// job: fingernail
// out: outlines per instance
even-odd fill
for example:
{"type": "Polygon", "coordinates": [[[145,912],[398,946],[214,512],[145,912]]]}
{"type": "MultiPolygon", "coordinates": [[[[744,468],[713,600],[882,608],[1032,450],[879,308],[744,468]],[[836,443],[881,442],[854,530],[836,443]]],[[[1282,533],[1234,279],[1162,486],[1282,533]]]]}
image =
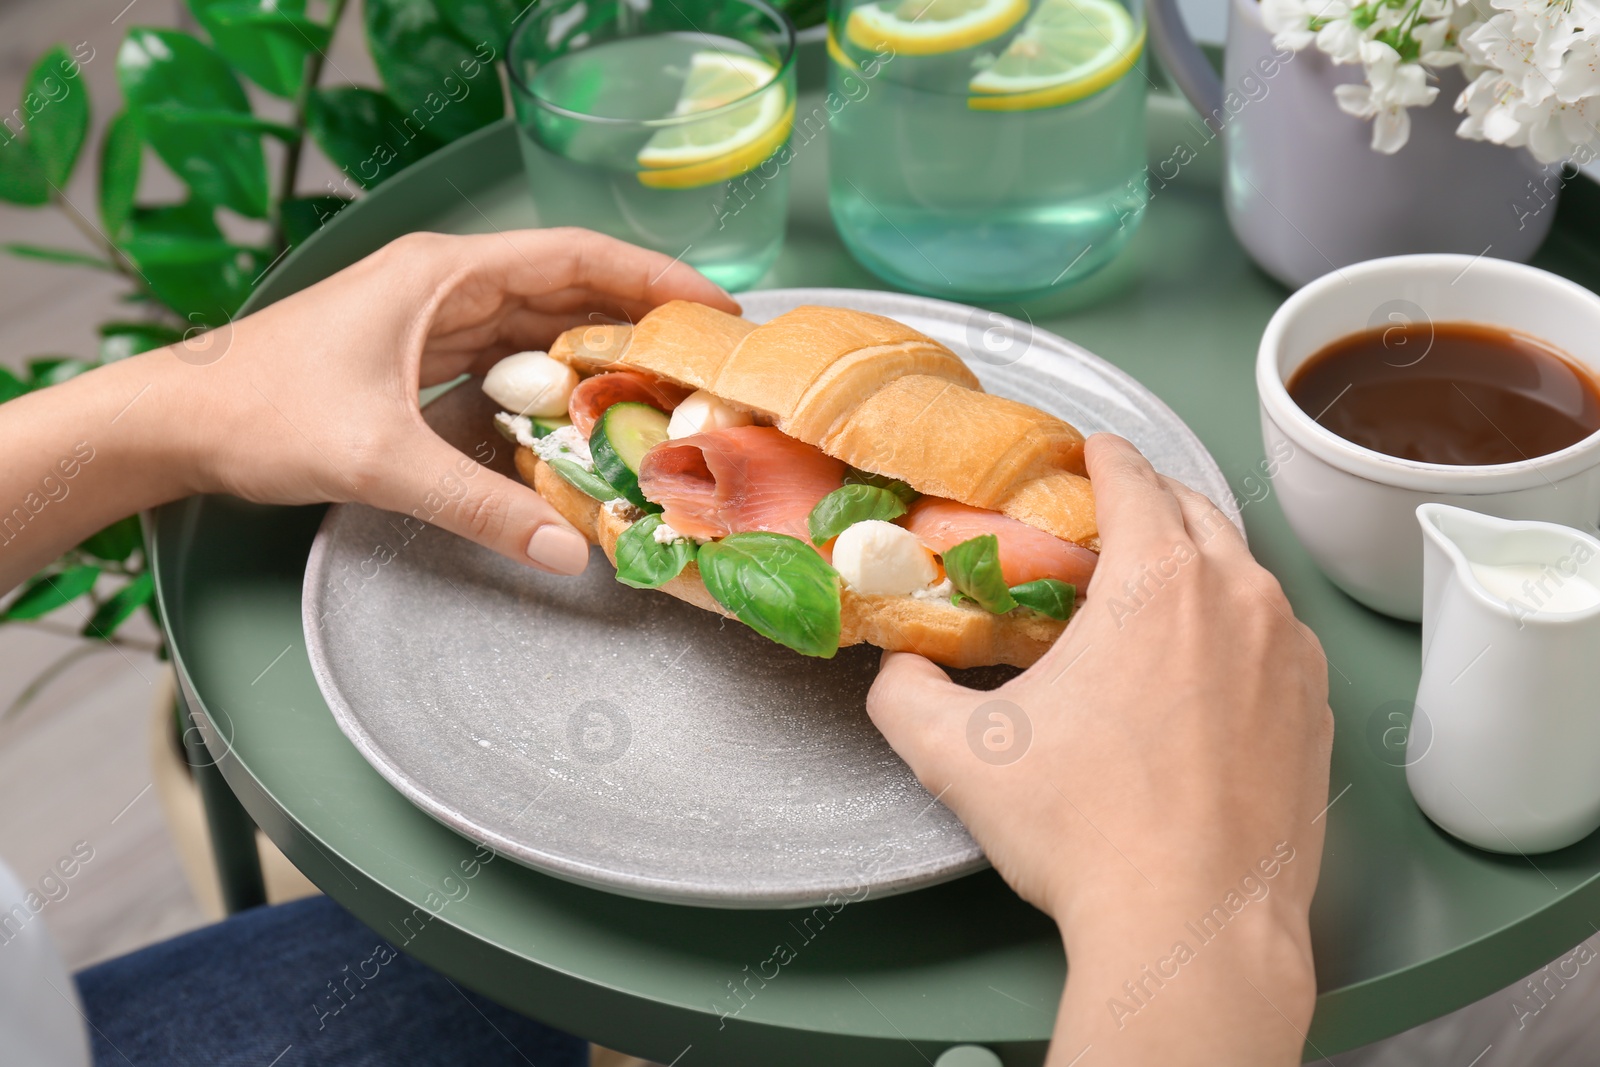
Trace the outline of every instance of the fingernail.
{"type": "Polygon", "coordinates": [[[532,561],[554,573],[566,575],[577,575],[585,569],[589,558],[589,543],[574,530],[551,522],[537,528],[527,547],[527,554],[532,561]]]}

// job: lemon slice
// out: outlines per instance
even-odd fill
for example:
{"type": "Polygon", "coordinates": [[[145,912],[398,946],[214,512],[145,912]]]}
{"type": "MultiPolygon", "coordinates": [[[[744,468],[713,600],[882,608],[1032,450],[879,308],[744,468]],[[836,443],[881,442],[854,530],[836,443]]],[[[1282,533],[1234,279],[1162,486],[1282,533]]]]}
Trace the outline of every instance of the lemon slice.
{"type": "Polygon", "coordinates": [[[1128,11],[1114,0],[1043,0],[1025,26],[991,65],[970,80],[969,107],[982,110],[1029,110],[1068,103],[1100,91],[1118,80],[1137,62],[1144,44],[1144,30],[1137,30],[1128,11]]]}
{"type": "Polygon", "coordinates": [[[827,30],[826,39],[826,52],[835,62],[850,70],[859,72],[859,66],[846,54],[835,36],[833,27],[830,23],[827,30]]]}
{"type": "Polygon", "coordinates": [[[989,41],[1013,27],[1027,14],[1029,0],[883,0],[858,6],[849,16],[845,30],[848,40],[859,47],[878,52],[889,46],[898,55],[935,55],[964,49],[989,41]]]}
{"type": "Polygon", "coordinates": [[[677,124],[656,132],[636,157],[641,183],[662,188],[683,188],[735,176],[760,163],[787,138],[794,108],[782,89],[757,93],[779,75],[776,67],[760,58],[718,51],[697,52],[672,116],[682,116],[728,108],[703,120],[677,124]],[[726,107],[757,92],[747,104],[726,107]]]}

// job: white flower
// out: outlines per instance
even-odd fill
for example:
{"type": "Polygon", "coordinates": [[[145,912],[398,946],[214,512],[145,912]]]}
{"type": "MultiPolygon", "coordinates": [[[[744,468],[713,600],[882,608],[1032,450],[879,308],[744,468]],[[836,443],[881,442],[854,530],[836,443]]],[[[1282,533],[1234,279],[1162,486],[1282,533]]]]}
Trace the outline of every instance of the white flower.
{"type": "Polygon", "coordinates": [[[1346,18],[1350,11],[1342,0],[1262,0],[1261,12],[1264,25],[1272,34],[1275,47],[1295,51],[1305,48],[1315,39],[1316,33],[1311,27],[1313,19],[1346,18]]]}
{"type": "Polygon", "coordinates": [[[1549,3],[1544,0],[1489,0],[1496,13],[1462,33],[1461,42],[1467,61],[1480,69],[1458,98],[1454,109],[1467,115],[1457,129],[1459,136],[1515,147],[1526,146],[1539,162],[1550,163],[1570,157],[1581,146],[1594,146],[1600,139],[1595,119],[1600,118],[1600,10],[1592,0],[1549,3]]]}
{"type": "Polygon", "coordinates": [[[1470,83],[1455,101],[1455,110],[1465,116],[1456,130],[1460,137],[1526,148],[1544,163],[1567,157],[1581,147],[1600,148],[1600,0],[1262,0],[1262,15],[1277,47],[1298,51],[1314,45],[1336,64],[1362,64],[1365,82],[1335,88],[1336,103],[1344,112],[1373,121],[1372,148],[1389,154],[1398,150],[1409,138],[1409,108],[1431,105],[1439,90],[1428,82],[1431,72],[1458,65],[1470,83]]]}
{"type": "MultiPolygon", "coordinates": [[[[1554,93],[1552,77],[1559,67],[1559,55],[1552,56],[1548,49],[1539,48],[1539,29],[1511,12],[1502,12],[1479,24],[1461,38],[1466,57],[1497,72],[1499,80],[1509,83],[1519,97],[1537,100],[1554,93]]],[[[1497,5],[1508,0],[1496,0],[1497,5]]]]}
{"type": "Polygon", "coordinates": [[[1365,31],[1357,28],[1353,20],[1346,18],[1332,19],[1318,31],[1315,38],[1318,49],[1330,56],[1336,64],[1352,64],[1360,61],[1360,50],[1365,38],[1365,31]]]}
{"type": "MultiPolygon", "coordinates": [[[[1553,81],[1557,98],[1566,103],[1574,103],[1600,94],[1600,41],[1590,36],[1573,41],[1553,81]]],[[[1600,13],[1596,13],[1596,21],[1600,23],[1600,13]]]]}
{"type": "Polygon", "coordinates": [[[1341,109],[1354,116],[1374,120],[1371,148],[1386,154],[1397,152],[1408,140],[1411,127],[1407,108],[1430,105],[1438,93],[1437,87],[1428,85],[1426,72],[1419,62],[1402,62],[1400,54],[1393,47],[1378,41],[1366,41],[1360,47],[1360,58],[1365,70],[1367,85],[1339,85],[1335,90],[1336,99],[1341,109]]]}

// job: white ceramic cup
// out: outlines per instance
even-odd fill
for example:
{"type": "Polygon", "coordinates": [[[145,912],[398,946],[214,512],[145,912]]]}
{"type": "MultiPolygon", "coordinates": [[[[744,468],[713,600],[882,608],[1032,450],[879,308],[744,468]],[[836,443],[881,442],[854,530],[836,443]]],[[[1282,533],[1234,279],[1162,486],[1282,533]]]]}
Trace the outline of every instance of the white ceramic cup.
{"type": "Polygon", "coordinates": [[[1300,365],[1331,342],[1359,331],[1408,323],[1475,323],[1502,327],[1543,339],[1600,376],[1600,298],[1573,282],[1529,266],[1484,257],[1432,254],[1375,259],[1333,271],[1298,290],[1273,314],[1260,343],[1256,373],[1266,455],[1272,459],[1272,484],[1291,527],[1326,576],[1355,599],[1384,614],[1417,622],[1422,617],[1422,536],[1415,517],[1417,505],[1433,500],[1505,518],[1541,520],[1593,531],[1600,516],[1600,432],[1558,452],[1508,464],[1469,466],[1431,464],[1393,457],[1353,444],[1324,427],[1290,398],[1285,383],[1300,365]]]}

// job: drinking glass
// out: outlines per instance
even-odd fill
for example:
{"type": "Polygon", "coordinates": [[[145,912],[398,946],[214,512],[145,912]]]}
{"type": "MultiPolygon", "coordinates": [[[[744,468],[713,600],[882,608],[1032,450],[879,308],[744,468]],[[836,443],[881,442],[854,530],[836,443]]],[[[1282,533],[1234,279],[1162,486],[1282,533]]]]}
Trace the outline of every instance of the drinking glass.
{"type": "Polygon", "coordinates": [[[1126,245],[1141,220],[1146,200],[1144,18],[1142,0],[830,0],[830,96],[841,103],[829,126],[830,208],[843,241],[864,266],[898,286],[937,296],[978,300],[1021,299],[1053,292],[1105,266],[1126,245]]]}
{"type": "Polygon", "coordinates": [[[787,147],[795,110],[794,29],[786,17],[764,0],[721,0],[713,5],[667,0],[539,0],[512,37],[507,54],[520,141],[541,224],[585,226],[682,259],[730,291],[750,287],[770,268],[783,243],[788,192],[787,147]]]}

